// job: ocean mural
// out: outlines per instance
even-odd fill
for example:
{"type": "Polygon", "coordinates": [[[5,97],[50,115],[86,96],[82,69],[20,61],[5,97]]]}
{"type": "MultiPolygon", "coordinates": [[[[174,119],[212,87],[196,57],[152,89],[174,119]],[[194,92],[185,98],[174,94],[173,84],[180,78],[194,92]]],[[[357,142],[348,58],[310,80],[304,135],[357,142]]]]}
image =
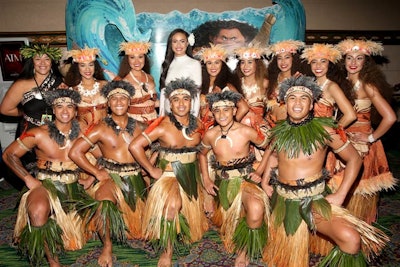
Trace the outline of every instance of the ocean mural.
{"type": "Polygon", "coordinates": [[[158,85],[161,67],[165,55],[166,41],[169,33],[176,28],[181,28],[190,33],[197,30],[198,40],[195,44],[200,40],[199,32],[202,26],[213,21],[232,20],[247,24],[258,31],[255,38],[266,45],[287,39],[304,40],[305,36],[305,12],[301,0],[274,0],[273,5],[262,8],[247,8],[237,11],[229,11],[214,13],[194,9],[187,13],[182,13],[176,10],[166,14],[144,12],[136,14],[133,2],[129,0],[68,0],[66,6],[66,33],[68,50],[74,47],[96,47],[100,49],[100,63],[107,73],[117,73],[122,56],[119,52],[119,43],[126,41],[148,41],[152,43],[152,47],[149,56],[151,63],[151,74],[158,85]]]}

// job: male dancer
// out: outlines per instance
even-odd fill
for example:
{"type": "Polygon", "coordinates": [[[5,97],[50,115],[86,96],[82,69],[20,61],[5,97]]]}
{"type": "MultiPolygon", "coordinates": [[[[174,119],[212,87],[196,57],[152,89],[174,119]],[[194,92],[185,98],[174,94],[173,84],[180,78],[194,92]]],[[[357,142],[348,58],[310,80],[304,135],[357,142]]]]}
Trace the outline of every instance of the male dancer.
{"type": "Polygon", "coordinates": [[[134,92],[133,86],[123,80],[109,83],[103,87],[102,94],[106,99],[112,114],[96,125],[77,141],[70,151],[70,157],[80,168],[96,178],[96,184],[87,191],[94,199],[89,200],[90,208],[86,209],[86,219],[89,223],[87,230],[98,232],[103,243],[103,249],[98,261],[99,265],[103,267],[112,267],[112,240],[125,241],[127,233],[129,238],[141,238],[141,218],[145,203],[146,187],[141,174],[141,168],[135,161],[128,149],[129,143],[140,134],[144,127],[128,115],[129,101],[134,92]],[[97,159],[97,165],[92,165],[84,155],[97,144],[103,156],[97,159]]]}
{"type": "Polygon", "coordinates": [[[215,221],[217,225],[221,225],[221,237],[227,250],[231,252],[237,252],[235,266],[248,266],[249,260],[260,257],[267,240],[267,222],[269,214],[268,198],[266,194],[258,184],[261,182],[261,177],[254,172],[253,165],[256,158],[250,146],[253,144],[259,147],[265,147],[268,138],[255,129],[235,121],[234,117],[237,110],[236,104],[241,98],[240,94],[230,91],[223,91],[222,93],[210,94],[207,99],[214,117],[218,125],[210,129],[206,132],[202,141],[202,149],[199,157],[204,185],[207,192],[212,195],[218,195],[219,201],[219,208],[216,214],[222,213],[222,222],[215,221]],[[208,168],[207,153],[212,149],[215,158],[212,164],[216,172],[216,179],[215,184],[210,178],[208,168]]]}
{"type": "Polygon", "coordinates": [[[158,263],[159,267],[172,266],[172,258],[173,250],[177,243],[178,234],[186,242],[194,242],[200,240],[208,228],[208,224],[203,209],[203,202],[200,188],[201,184],[199,168],[197,158],[198,146],[201,140],[201,134],[202,126],[200,120],[190,113],[191,102],[197,93],[197,87],[193,80],[186,78],[172,80],[166,87],[165,93],[170,102],[171,113],[155,121],[138,137],[130,144],[129,149],[139,163],[149,174],[152,178],[156,179],[150,190],[143,221],[144,236],[151,240],[156,240],[162,252],[158,263]],[[159,153],[157,165],[155,167],[145,155],[145,148],[156,141],[160,144],[158,148],[159,153]]]}
{"type": "Polygon", "coordinates": [[[384,233],[349,214],[347,210],[340,208],[357,175],[361,165],[361,159],[357,152],[351,144],[342,140],[336,130],[337,126],[331,117],[314,117],[312,111],[314,103],[321,95],[321,89],[311,77],[302,76],[288,78],[281,83],[279,96],[280,100],[285,102],[287,113],[287,119],[279,122],[271,131],[270,137],[271,143],[269,149],[277,151],[278,163],[277,169],[270,175],[266,174],[263,181],[263,188],[270,192],[268,183],[273,184],[271,225],[270,238],[263,256],[268,265],[277,266],[309,266],[309,230],[313,235],[317,231],[332,240],[337,246],[324,259],[319,266],[366,266],[366,257],[378,253],[388,239],[384,233]],[[325,162],[328,146],[346,162],[346,168],[342,184],[335,193],[330,193],[325,185],[329,175],[323,167],[325,162]]]}
{"type": "Polygon", "coordinates": [[[55,118],[54,122],[50,121],[44,125],[30,129],[8,146],[3,155],[3,160],[24,183],[29,190],[22,196],[19,207],[16,225],[13,236],[18,243],[19,250],[22,254],[26,255],[33,266],[43,265],[46,256],[50,266],[60,266],[58,256],[64,250],[76,250],[82,248],[84,241],[84,237],[81,218],[77,214],[72,205],[68,205],[69,201],[77,200],[79,189],[78,181],[79,177],[79,169],[68,156],[70,149],[80,133],[79,123],[76,119],[77,105],[80,101],[80,95],[76,91],[65,89],[59,89],[46,93],[45,101],[52,107],[55,118]],[[35,179],[21,163],[21,157],[33,149],[36,155],[38,171],[35,179]]]}

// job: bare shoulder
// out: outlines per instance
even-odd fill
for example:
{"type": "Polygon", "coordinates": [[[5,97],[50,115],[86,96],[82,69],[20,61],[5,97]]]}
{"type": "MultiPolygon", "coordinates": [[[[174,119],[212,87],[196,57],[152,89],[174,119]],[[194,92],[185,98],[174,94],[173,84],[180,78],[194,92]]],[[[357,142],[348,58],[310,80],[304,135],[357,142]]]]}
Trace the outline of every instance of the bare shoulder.
{"type": "Polygon", "coordinates": [[[30,80],[21,79],[14,82],[9,89],[8,92],[12,93],[12,95],[19,94],[17,95],[21,95],[27,92],[31,89],[33,85],[31,80],[30,80]]]}
{"type": "Polygon", "coordinates": [[[110,127],[103,121],[105,120],[101,120],[101,121],[92,127],[90,131],[88,131],[86,135],[89,136],[104,136],[108,134],[110,127]]]}
{"type": "Polygon", "coordinates": [[[154,79],[153,76],[147,73],[146,74],[148,78],[148,81],[152,83],[154,83],[154,79]]]}
{"type": "Polygon", "coordinates": [[[40,140],[43,144],[43,140],[45,144],[49,144],[46,142],[51,139],[50,137],[49,130],[49,126],[47,125],[41,125],[43,126],[33,128],[28,131],[27,131],[26,135],[29,136],[34,136],[36,143],[40,140]]]}

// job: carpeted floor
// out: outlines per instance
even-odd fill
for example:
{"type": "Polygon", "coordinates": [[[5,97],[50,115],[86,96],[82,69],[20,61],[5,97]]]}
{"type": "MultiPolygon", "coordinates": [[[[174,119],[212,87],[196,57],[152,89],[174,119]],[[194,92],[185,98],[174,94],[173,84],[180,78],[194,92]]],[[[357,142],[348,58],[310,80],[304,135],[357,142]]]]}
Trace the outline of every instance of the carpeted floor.
{"type": "MultiPolygon", "coordinates": [[[[400,191],[397,187],[396,191],[382,193],[379,208],[379,218],[378,223],[385,228],[391,233],[391,241],[383,252],[370,266],[383,267],[391,267],[400,266],[400,191]]],[[[15,248],[12,243],[12,233],[16,217],[15,205],[19,192],[3,181],[0,186],[0,267],[6,267],[29,266],[28,262],[18,256],[15,248]]],[[[181,256],[174,257],[174,267],[182,266],[189,267],[233,266],[233,257],[225,252],[218,236],[217,232],[212,230],[208,232],[200,242],[194,244],[189,248],[181,247],[180,252],[181,256]]],[[[130,241],[127,246],[118,245],[114,245],[114,266],[121,266],[125,267],[136,266],[144,267],[157,265],[158,256],[148,243],[140,241],[130,241]]],[[[97,266],[97,259],[101,251],[101,243],[97,240],[93,240],[86,244],[83,250],[68,252],[61,259],[61,263],[66,266],[74,267],[89,266],[97,266]]],[[[386,140],[387,154],[391,169],[395,177],[400,177],[400,144],[397,139],[399,135],[395,134],[395,138],[386,140]]],[[[317,256],[312,256],[310,262],[310,266],[315,266],[319,259],[317,256]]],[[[261,263],[252,263],[250,267],[259,266],[267,266],[261,263]]]]}

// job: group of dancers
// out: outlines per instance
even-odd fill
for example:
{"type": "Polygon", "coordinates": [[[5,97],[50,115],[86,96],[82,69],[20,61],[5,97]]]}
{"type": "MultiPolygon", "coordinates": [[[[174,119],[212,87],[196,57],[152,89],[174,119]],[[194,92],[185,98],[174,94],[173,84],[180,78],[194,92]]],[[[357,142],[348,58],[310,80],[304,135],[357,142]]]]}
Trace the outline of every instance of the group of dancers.
{"type": "Polygon", "coordinates": [[[199,241],[212,224],[218,230],[226,250],[235,255],[235,266],[245,266],[258,259],[272,266],[309,266],[309,252],[324,256],[319,266],[363,266],[381,251],[389,239],[385,233],[371,225],[376,221],[379,192],[392,189],[397,182],[390,171],[380,139],[396,121],[396,116],[383,95],[390,87],[372,56],[382,54],[382,44],[365,40],[346,39],[337,44],[315,44],[307,46],[301,41],[285,40],[267,47],[254,43],[236,48],[230,54],[222,44],[211,44],[192,54],[189,33],[177,28],[169,36],[158,91],[150,71],[149,54],[151,43],[135,41],[120,43],[120,52],[123,56],[118,74],[113,75],[113,81],[107,81],[98,60],[101,51],[93,47],[71,49],[67,54],[71,62],[61,76],[56,64],[62,55],[60,49],[41,44],[32,44],[21,49],[21,54],[25,60],[24,69],[5,95],[0,110],[5,115],[22,117],[18,132],[18,138],[5,149],[2,159],[24,183],[27,189],[20,201],[14,237],[20,251],[32,265],[39,266],[46,260],[52,266],[60,266],[59,256],[63,250],[79,250],[96,234],[104,246],[97,262],[101,266],[113,266],[112,242],[124,242],[128,239],[148,240],[160,254],[158,266],[171,266],[175,248],[181,243],[188,244],[199,241]],[[228,66],[227,61],[236,59],[237,63],[233,72],[228,66]]]}

